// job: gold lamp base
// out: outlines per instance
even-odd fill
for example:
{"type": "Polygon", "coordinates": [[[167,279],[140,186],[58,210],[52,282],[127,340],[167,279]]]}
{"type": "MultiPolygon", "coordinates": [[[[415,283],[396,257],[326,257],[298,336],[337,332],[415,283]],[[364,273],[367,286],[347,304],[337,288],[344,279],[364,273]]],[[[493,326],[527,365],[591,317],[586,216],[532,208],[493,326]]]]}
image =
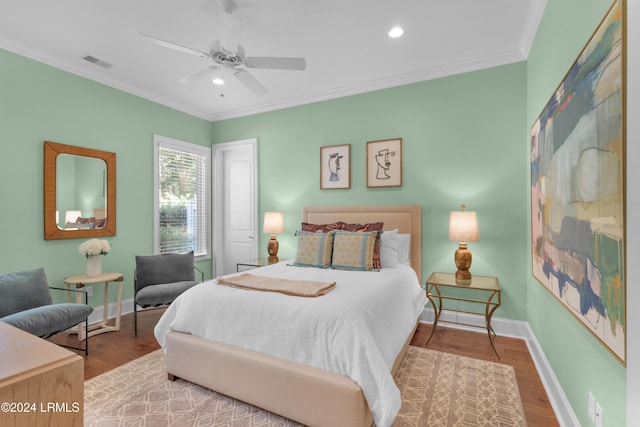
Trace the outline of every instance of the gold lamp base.
{"type": "Polygon", "coordinates": [[[472,263],[472,253],[468,250],[466,242],[460,242],[459,247],[454,254],[454,258],[457,269],[455,274],[456,282],[459,282],[459,284],[470,284],[472,276],[469,270],[472,263]]]}
{"type": "Polygon", "coordinates": [[[268,249],[269,258],[269,262],[278,262],[278,258],[277,255],[279,247],[279,243],[276,238],[275,234],[271,234],[270,240],[269,240],[267,249],[268,249]]]}

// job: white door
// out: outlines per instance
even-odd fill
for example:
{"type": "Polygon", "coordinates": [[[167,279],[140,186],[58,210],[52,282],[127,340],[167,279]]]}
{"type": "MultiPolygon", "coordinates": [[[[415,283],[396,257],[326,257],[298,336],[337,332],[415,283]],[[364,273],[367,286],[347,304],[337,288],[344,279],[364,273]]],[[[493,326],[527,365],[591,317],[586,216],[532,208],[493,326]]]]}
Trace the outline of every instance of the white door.
{"type": "Polygon", "coordinates": [[[257,258],[258,249],[257,176],[257,139],[245,140],[213,145],[214,189],[214,234],[213,239],[214,243],[215,269],[213,277],[235,272],[237,263],[257,258]]]}

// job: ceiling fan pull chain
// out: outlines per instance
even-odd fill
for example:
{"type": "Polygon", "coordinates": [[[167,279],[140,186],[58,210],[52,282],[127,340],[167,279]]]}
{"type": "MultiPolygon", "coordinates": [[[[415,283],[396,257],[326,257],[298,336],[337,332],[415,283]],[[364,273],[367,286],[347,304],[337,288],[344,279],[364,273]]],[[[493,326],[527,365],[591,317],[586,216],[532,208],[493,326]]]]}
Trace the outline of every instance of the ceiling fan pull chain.
{"type": "MultiPolygon", "coordinates": [[[[224,84],[220,85],[220,97],[223,98],[224,98],[224,84]]],[[[221,67],[220,74],[221,79],[224,81],[223,77],[223,73],[224,67],[221,67]]]]}

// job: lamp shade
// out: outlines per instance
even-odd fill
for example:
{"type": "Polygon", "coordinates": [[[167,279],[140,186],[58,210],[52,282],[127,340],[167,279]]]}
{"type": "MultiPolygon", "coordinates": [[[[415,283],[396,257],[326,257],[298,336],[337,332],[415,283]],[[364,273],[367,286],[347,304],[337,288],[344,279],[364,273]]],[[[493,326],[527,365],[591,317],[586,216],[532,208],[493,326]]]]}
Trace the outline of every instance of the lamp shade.
{"type": "Polygon", "coordinates": [[[471,212],[463,210],[466,206],[462,205],[462,211],[455,211],[450,213],[449,234],[449,240],[460,241],[462,242],[479,241],[479,232],[476,212],[471,212]]]}
{"type": "Polygon", "coordinates": [[[73,210],[69,211],[65,211],[65,223],[74,223],[76,222],[78,217],[82,217],[82,212],[78,210],[73,210]]]}
{"type": "Polygon", "coordinates": [[[283,216],[282,212],[265,212],[264,217],[263,232],[271,234],[282,233],[284,232],[284,225],[283,216]]]}

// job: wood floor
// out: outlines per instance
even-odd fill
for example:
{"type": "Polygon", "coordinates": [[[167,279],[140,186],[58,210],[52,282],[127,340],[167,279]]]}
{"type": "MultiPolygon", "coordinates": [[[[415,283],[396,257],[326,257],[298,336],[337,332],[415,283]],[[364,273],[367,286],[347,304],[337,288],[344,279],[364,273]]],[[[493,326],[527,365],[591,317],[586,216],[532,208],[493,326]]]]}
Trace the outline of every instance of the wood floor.
{"type": "MultiPolygon", "coordinates": [[[[497,359],[493,353],[486,334],[439,327],[429,345],[430,349],[442,351],[458,355],[511,365],[515,370],[528,427],[550,427],[559,426],[524,340],[498,336],[495,340],[495,345],[501,359],[497,359]]],[[[122,317],[121,330],[94,336],[89,339],[89,354],[85,359],[85,380],[89,379],[160,348],[153,334],[153,329],[163,310],[152,310],[138,316],[138,336],[133,335],[133,314],[127,314],[122,317]]],[[[420,324],[412,340],[411,345],[423,347],[431,331],[431,325],[420,324]]],[[[78,344],[75,335],[67,336],[58,335],[50,340],[62,343],[78,344]]]]}

